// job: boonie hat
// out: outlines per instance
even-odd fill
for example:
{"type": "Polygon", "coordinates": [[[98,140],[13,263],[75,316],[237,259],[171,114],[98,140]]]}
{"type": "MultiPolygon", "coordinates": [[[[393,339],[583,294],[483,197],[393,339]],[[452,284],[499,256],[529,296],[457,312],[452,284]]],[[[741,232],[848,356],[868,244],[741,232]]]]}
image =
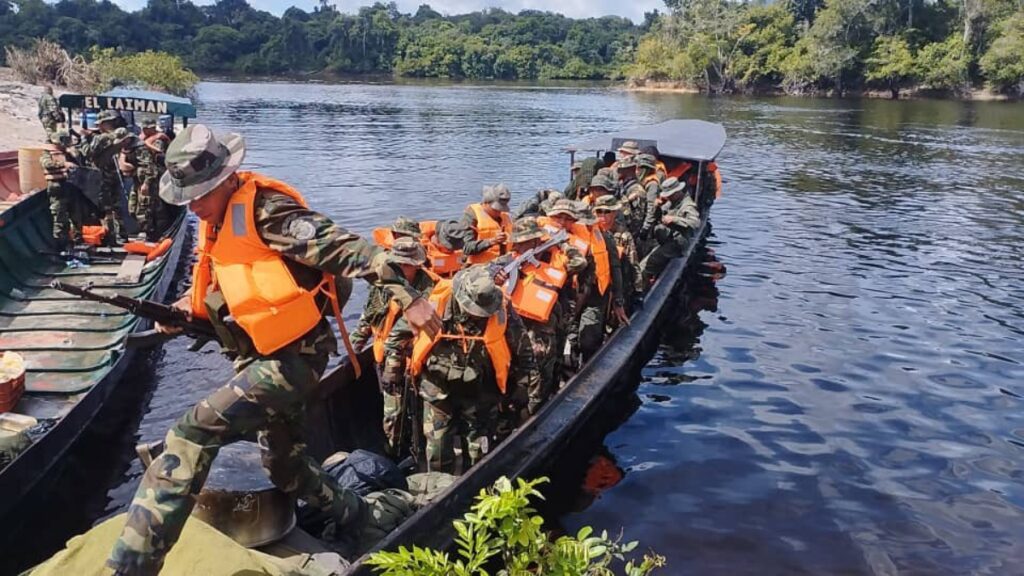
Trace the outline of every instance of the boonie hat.
{"type": "Polygon", "coordinates": [[[574,161],[571,166],[571,171],[575,171],[583,169],[582,168],[582,162],[580,161],[574,161]]]}
{"type": "Polygon", "coordinates": [[[511,235],[511,241],[513,244],[525,242],[543,237],[544,233],[541,229],[535,217],[524,217],[517,220],[514,224],[513,231],[511,235]]]}
{"type": "Polygon", "coordinates": [[[437,243],[446,249],[452,252],[463,249],[466,229],[460,221],[452,220],[448,220],[437,223],[435,238],[437,243]]]}
{"type": "Polygon", "coordinates": [[[160,198],[172,205],[184,205],[209,193],[238,169],[244,158],[246,149],[244,139],[241,135],[230,133],[218,138],[207,126],[200,124],[194,124],[187,127],[171,142],[165,155],[165,162],[167,169],[160,181],[160,198]]]}
{"type": "Polygon", "coordinates": [[[126,128],[122,127],[117,129],[112,132],[114,145],[119,145],[127,141],[131,140],[136,139],[135,134],[131,132],[126,128]]]}
{"type": "Polygon", "coordinates": [[[395,264],[406,264],[414,266],[422,266],[426,261],[426,256],[425,251],[421,244],[415,239],[408,237],[396,238],[387,256],[387,262],[395,264]]]}
{"type": "Polygon", "coordinates": [[[657,162],[656,158],[652,155],[648,154],[640,154],[634,157],[637,166],[640,167],[655,169],[657,166],[657,162]]]}
{"type": "Polygon", "coordinates": [[[577,218],[575,203],[571,200],[565,198],[555,201],[545,213],[549,216],[566,216],[575,219],[577,218]]]}
{"type": "Polygon", "coordinates": [[[484,186],[482,194],[482,202],[489,205],[493,208],[502,212],[506,212],[510,211],[509,204],[511,197],[511,193],[508,187],[503,184],[498,184],[494,186],[484,186]]]}
{"type": "Polygon", "coordinates": [[[625,154],[632,155],[637,155],[640,151],[638,143],[635,141],[630,140],[625,142],[618,148],[617,153],[621,155],[625,154]]]}
{"type": "Polygon", "coordinates": [[[391,231],[393,235],[411,236],[417,238],[418,238],[422,235],[419,223],[413,220],[403,216],[400,216],[391,227],[391,231]]]}
{"type": "Polygon", "coordinates": [[[662,198],[668,198],[676,194],[684,191],[686,186],[685,182],[683,182],[676,178],[668,178],[662,184],[662,189],[658,196],[662,198]]]}
{"type": "Polygon", "coordinates": [[[603,195],[596,200],[593,206],[593,210],[595,213],[608,212],[614,212],[620,210],[622,207],[621,203],[612,195],[603,195]]]}
{"type": "Polygon", "coordinates": [[[592,178],[588,188],[602,188],[610,192],[615,190],[616,184],[613,178],[607,173],[599,173],[592,178]]]}
{"type": "Polygon", "coordinates": [[[573,202],[575,210],[577,222],[586,225],[591,225],[596,224],[597,221],[592,212],[590,206],[583,202],[573,202]]]}
{"type": "Polygon", "coordinates": [[[474,265],[457,273],[453,278],[453,295],[457,303],[462,310],[471,315],[483,318],[488,318],[500,310],[502,305],[504,296],[501,290],[495,283],[486,265],[474,265]]]}
{"type": "Polygon", "coordinates": [[[157,128],[157,123],[156,119],[152,118],[144,118],[140,124],[142,128],[157,128]]]}
{"type": "Polygon", "coordinates": [[[96,121],[97,125],[102,123],[116,121],[120,116],[113,110],[102,110],[98,115],[96,121]]]}

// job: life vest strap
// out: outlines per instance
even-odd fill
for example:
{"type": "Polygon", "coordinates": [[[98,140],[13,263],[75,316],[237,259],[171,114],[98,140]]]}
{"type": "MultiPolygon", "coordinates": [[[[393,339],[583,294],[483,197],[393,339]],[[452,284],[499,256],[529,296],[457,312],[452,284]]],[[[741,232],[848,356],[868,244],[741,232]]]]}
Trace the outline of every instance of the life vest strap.
{"type": "Polygon", "coordinates": [[[362,370],[358,358],[351,341],[341,313],[341,308],[337,297],[336,284],[333,276],[325,273],[323,282],[320,285],[320,289],[327,297],[331,303],[332,308],[344,346],[349,357],[357,379],[361,377],[362,370]]]}

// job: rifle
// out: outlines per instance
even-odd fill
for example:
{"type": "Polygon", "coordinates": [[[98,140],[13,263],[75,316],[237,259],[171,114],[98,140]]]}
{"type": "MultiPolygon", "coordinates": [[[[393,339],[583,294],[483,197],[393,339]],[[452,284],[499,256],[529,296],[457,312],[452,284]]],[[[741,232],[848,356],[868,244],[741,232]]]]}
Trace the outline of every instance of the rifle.
{"type": "MultiPolygon", "coordinates": [[[[198,350],[211,341],[219,341],[218,335],[209,321],[201,319],[194,319],[185,311],[150,300],[133,298],[121,295],[105,296],[92,291],[91,283],[84,286],[76,286],[54,281],[49,285],[53,289],[77,296],[87,300],[108,304],[128,311],[140,317],[152,320],[163,325],[179,327],[187,335],[197,340],[189,349],[194,351],[198,350]]],[[[159,333],[155,329],[130,335],[126,345],[133,347],[143,347],[152,346],[174,337],[174,335],[159,333]]]]}
{"type": "Polygon", "coordinates": [[[507,294],[510,295],[514,290],[518,282],[520,269],[523,265],[528,263],[537,266],[541,264],[537,257],[565,241],[568,237],[567,231],[563,229],[552,235],[550,239],[542,244],[528,250],[498,270],[498,274],[503,275],[506,279],[504,286],[507,294]]]}

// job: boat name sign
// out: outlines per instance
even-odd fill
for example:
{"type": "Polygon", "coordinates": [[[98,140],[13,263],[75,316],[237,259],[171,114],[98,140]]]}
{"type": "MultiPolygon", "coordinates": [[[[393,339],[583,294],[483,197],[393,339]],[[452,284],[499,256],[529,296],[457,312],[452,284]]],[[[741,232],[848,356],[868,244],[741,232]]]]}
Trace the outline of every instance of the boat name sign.
{"type": "Polygon", "coordinates": [[[168,103],[152,100],[116,97],[102,96],[84,96],[84,108],[87,108],[151,113],[156,114],[168,114],[168,103]]]}

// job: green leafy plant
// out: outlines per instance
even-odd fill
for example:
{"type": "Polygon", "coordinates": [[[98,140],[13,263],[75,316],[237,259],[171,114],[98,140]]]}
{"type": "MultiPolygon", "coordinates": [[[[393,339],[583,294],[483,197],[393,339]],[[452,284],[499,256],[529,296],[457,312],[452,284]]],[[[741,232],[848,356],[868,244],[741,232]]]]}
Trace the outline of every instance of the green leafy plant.
{"type": "Polygon", "coordinates": [[[644,576],[665,565],[665,558],[656,554],[646,554],[639,560],[626,560],[626,555],[638,548],[638,542],[623,543],[621,537],[612,540],[606,531],[596,536],[592,528],[584,527],[574,536],[565,535],[554,539],[543,529],[543,520],[531,505],[531,498],[544,498],[536,488],[549,480],[544,478],[527,481],[517,478],[515,483],[503,476],[490,489],[482,490],[471,510],[460,520],[453,522],[457,559],[452,559],[446,552],[416,547],[401,547],[395,552],[384,551],[373,554],[367,563],[384,576],[489,576],[488,568],[497,567],[496,576],[532,576],[538,574],[557,576],[614,576],[613,562],[625,563],[621,573],[625,576],[644,576]]]}
{"type": "Polygon", "coordinates": [[[148,51],[125,55],[119,54],[112,48],[100,49],[94,48],[90,54],[90,61],[109,84],[138,86],[144,88],[151,88],[181,95],[189,94],[200,79],[192,71],[186,68],[179,57],[163,52],[148,51]]]}

